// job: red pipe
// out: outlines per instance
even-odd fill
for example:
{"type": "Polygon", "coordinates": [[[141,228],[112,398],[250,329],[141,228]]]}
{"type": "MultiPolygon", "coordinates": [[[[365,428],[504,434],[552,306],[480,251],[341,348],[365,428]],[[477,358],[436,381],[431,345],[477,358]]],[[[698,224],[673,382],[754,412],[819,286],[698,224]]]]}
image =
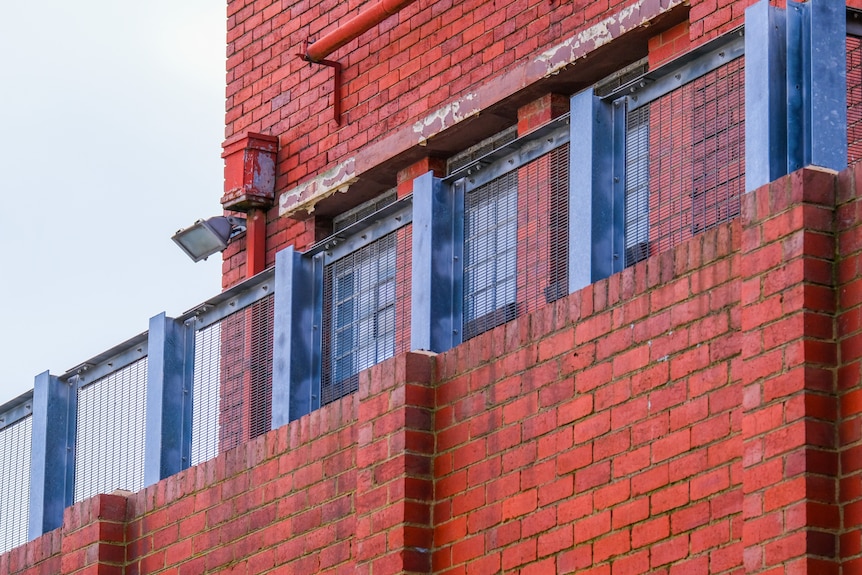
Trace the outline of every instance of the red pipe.
{"type": "Polygon", "coordinates": [[[266,213],[264,209],[252,208],[247,212],[247,230],[246,235],[247,239],[246,250],[246,278],[250,278],[259,273],[265,269],[266,233],[266,213]]]}
{"type": "Polygon", "coordinates": [[[312,62],[320,62],[333,52],[397,12],[416,0],[379,0],[339,27],[308,46],[304,58],[312,62]]]}

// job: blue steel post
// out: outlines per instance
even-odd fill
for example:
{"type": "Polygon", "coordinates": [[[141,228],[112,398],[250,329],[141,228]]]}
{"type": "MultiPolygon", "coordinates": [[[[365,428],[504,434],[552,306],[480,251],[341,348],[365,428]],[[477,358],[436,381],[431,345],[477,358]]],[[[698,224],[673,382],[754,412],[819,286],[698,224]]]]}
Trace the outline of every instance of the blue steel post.
{"type": "Polygon", "coordinates": [[[453,313],[455,274],[455,239],[453,231],[453,223],[455,215],[455,193],[439,179],[433,177],[432,171],[414,179],[413,191],[412,272],[411,315],[411,350],[427,350],[441,353],[455,345],[453,336],[458,328],[453,313]]]}
{"type": "Polygon", "coordinates": [[[194,356],[193,339],[188,337],[189,328],[162,313],[150,319],[148,337],[148,363],[144,482],[147,487],[190,466],[190,455],[192,420],[192,381],[191,374],[194,356]]]}
{"type": "Polygon", "coordinates": [[[35,377],[33,403],[31,459],[31,476],[29,500],[30,506],[28,534],[30,540],[62,525],[64,509],[73,503],[74,493],[74,451],[77,409],[77,386],[71,381],[63,381],[46,371],[35,377]]]}
{"type": "Polygon", "coordinates": [[[451,262],[452,268],[451,276],[452,280],[451,292],[452,298],[452,315],[451,346],[455,347],[463,342],[464,304],[464,258],[465,222],[466,179],[462,178],[450,186],[449,192],[452,196],[453,213],[451,222],[452,254],[451,262]]]}
{"type": "Polygon", "coordinates": [[[787,173],[787,85],[785,80],[786,58],[786,32],[784,11],[770,5],[768,0],[762,0],[745,11],[745,138],[745,190],[751,191],[777,179],[787,173]]]}
{"type": "Polygon", "coordinates": [[[788,2],[786,27],[787,65],[787,100],[788,104],[787,127],[788,156],[787,161],[788,173],[811,164],[841,171],[847,164],[846,69],[846,4],[828,0],[813,0],[809,2],[788,2]]]}
{"type": "Polygon", "coordinates": [[[314,376],[318,371],[319,353],[314,352],[320,341],[320,293],[321,284],[314,260],[295,250],[293,245],[276,253],[275,276],[274,332],[272,402],[272,428],[275,429],[306,414],[319,407],[319,379],[314,376]]]}
{"type": "Polygon", "coordinates": [[[623,232],[615,214],[621,207],[615,199],[615,187],[613,181],[614,149],[613,145],[614,121],[612,106],[595,95],[593,89],[589,88],[573,96],[570,103],[570,174],[569,223],[569,292],[573,292],[610,275],[621,269],[622,264],[619,252],[624,248],[623,232]]]}
{"type": "Polygon", "coordinates": [[[786,59],[785,74],[787,105],[787,122],[786,127],[787,143],[786,174],[806,166],[810,124],[809,118],[806,118],[806,87],[807,83],[804,68],[808,19],[805,15],[807,11],[804,6],[794,2],[788,2],[786,13],[786,59]]]}
{"type": "Polygon", "coordinates": [[[810,21],[806,67],[809,80],[809,114],[811,123],[810,154],[808,163],[840,171],[847,167],[847,97],[846,74],[846,3],[832,0],[812,0],[806,4],[810,21]]]}

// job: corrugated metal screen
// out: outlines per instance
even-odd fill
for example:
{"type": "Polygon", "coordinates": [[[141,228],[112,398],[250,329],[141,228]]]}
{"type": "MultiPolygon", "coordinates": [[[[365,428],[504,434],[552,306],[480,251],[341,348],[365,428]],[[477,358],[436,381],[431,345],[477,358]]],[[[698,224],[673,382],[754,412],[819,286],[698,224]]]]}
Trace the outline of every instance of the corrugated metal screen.
{"type": "Polygon", "coordinates": [[[26,542],[28,538],[30,472],[32,428],[32,416],[27,416],[13,424],[0,430],[0,554],[5,552],[26,542]]]}
{"type": "Polygon", "coordinates": [[[848,148],[848,165],[853,165],[862,159],[862,39],[856,36],[847,36],[846,42],[847,92],[847,126],[848,148]]]}
{"type": "Polygon", "coordinates": [[[147,373],[147,358],[143,358],[78,390],[78,401],[74,491],[75,503],[100,493],[111,493],[118,488],[134,492],[143,488],[147,373]]]}
{"type": "Polygon", "coordinates": [[[359,372],[409,348],[411,226],[408,225],[386,235],[359,249],[329,264],[324,268],[323,289],[323,321],[321,391],[321,404],[324,405],[357,390],[359,372]]]}
{"type": "Polygon", "coordinates": [[[698,233],[739,215],[740,197],[744,190],[745,157],[744,98],[744,58],[740,57],[640,107],[629,111],[626,118],[625,189],[626,221],[626,265],[631,265],[653,254],[670,248],[698,233]]]}
{"type": "Polygon", "coordinates": [[[197,331],[195,338],[191,464],[195,465],[239,444],[269,431],[271,424],[272,359],[273,345],[273,295],[268,295],[249,306],[227,316],[217,323],[197,331]]]}
{"type": "Polygon", "coordinates": [[[463,339],[468,339],[566,295],[568,288],[568,237],[569,145],[565,144],[538,158],[466,193],[464,202],[463,339]]]}

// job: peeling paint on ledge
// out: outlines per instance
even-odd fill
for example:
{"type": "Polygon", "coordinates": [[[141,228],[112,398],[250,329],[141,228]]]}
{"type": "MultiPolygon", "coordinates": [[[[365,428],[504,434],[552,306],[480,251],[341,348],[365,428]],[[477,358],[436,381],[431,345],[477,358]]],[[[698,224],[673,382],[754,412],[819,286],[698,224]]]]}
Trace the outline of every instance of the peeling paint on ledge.
{"type": "Polygon", "coordinates": [[[557,73],[567,66],[632,29],[646,25],[657,16],[683,3],[688,0],[640,0],[611,16],[544,52],[528,64],[528,77],[547,77],[557,73]]]}
{"type": "Polygon", "coordinates": [[[627,32],[636,28],[649,25],[656,18],[678,6],[688,4],[689,0],[637,0],[633,4],[570,38],[510,71],[490,78],[472,92],[446,105],[421,119],[355,151],[356,157],[347,160],[315,178],[279,195],[279,216],[289,216],[304,211],[311,212],[318,202],[338,192],[346,192],[349,186],[358,180],[359,175],[417,145],[424,146],[428,140],[537,81],[557,73],[567,66],[627,32]]]}
{"type": "Polygon", "coordinates": [[[292,189],[282,193],[279,197],[279,216],[289,216],[301,211],[312,212],[318,202],[338,192],[344,193],[358,179],[355,170],[355,158],[351,157],[344,162],[339,164],[314,178],[292,189]]]}
{"type": "Polygon", "coordinates": [[[418,136],[418,145],[425,145],[426,141],[435,135],[472,116],[478,115],[480,111],[478,99],[476,93],[469,93],[460,99],[448,104],[415,123],[413,127],[414,134],[418,136]]]}

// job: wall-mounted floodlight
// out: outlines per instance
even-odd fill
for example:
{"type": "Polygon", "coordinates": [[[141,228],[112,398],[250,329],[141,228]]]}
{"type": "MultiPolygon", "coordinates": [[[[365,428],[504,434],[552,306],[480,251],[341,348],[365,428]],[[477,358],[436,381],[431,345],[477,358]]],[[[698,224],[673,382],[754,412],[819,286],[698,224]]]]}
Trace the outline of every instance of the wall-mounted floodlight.
{"type": "Polygon", "coordinates": [[[246,222],[244,218],[229,216],[218,216],[203,220],[199,220],[189,227],[178,231],[171,239],[195,262],[206,259],[212,254],[223,251],[228,245],[232,238],[246,230],[246,222]]]}

